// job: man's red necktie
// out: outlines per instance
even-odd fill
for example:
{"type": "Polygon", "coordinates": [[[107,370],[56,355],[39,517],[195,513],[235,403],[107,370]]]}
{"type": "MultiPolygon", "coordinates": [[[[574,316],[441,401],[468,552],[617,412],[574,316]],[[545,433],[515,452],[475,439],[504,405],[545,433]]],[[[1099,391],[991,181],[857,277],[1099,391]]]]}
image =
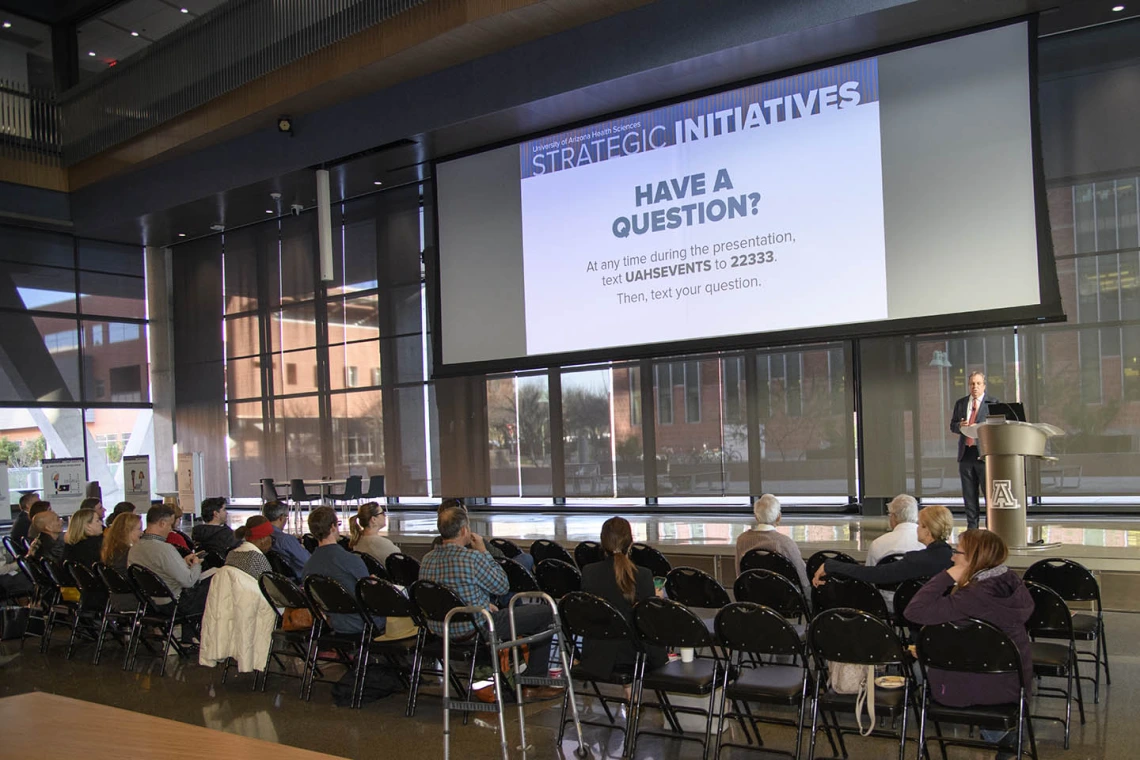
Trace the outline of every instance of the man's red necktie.
{"type": "MultiPolygon", "coordinates": [[[[976,400],[973,404],[973,408],[967,423],[969,425],[974,425],[977,415],[978,408],[980,405],[976,400]]],[[[966,442],[966,446],[972,446],[976,444],[975,438],[967,437],[966,442]]]]}

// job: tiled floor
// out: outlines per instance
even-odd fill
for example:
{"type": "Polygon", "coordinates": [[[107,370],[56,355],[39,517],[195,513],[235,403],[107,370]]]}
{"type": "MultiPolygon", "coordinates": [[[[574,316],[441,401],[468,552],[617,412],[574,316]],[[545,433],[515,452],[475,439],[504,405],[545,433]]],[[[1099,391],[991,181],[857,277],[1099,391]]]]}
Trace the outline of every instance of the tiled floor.
{"type": "MultiPolygon", "coordinates": [[[[90,648],[79,649],[73,661],[63,659],[63,640],[55,641],[48,655],[40,655],[32,639],[22,651],[15,641],[0,646],[0,696],[40,690],[344,757],[357,758],[442,758],[442,715],[434,682],[425,688],[416,717],[404,718],[404,700],[399,694],[355,710],[333,706],[328,685],[316,685],[311,703],[298,701],[296,680],[271,679],[267,693],[251,692],[252,676],[231,676],[225,685],[220,684],[220,670],[172,660],[166,677],[158,677],[156,662],[140,657],[136,671],[123,672],[119,652],[111,647],[99,667],[90,664],[90,648]]],[[[1071,750],[1063,751],[1059,724],[1037,722],[1042,760],[1122,759],[1140,757],[1140,732],[1136,731],[1140,661],[1136,643],[1140,638],[1140,615],[1108,614],[1107,624],[1114,684],[1103,690],[1100,705],[1092,705],[1091,687],[1086,687],[1088,724],[1074,724],[1071,750]]],[[[527,706],[529,758],[573,757],[577,744],[571,728],[560,752],[554,745],[558,712],[556,702],[527,706]]],[[[452,758],[499,758],[496,716],[476,713],[468,726],[453,720],[452,758]]],[[[646,737],[639,745],[637,758],[700,758],[698,744],[646,737]]],[[[586,742],[592,758],[615,757],[620,753],[621,733],[611,729],[584,727],[586,742]]],[[[898,747],[886,741],[853,737],[847,741],[852,758],[893,757],[898,747]]],[[[773,748],[791,748],[794,739],[791,729],[768,727],[763,732],[764,743],[773,748]]],[[[519,757],[516,707],[509,707],[506,717],[511,757],[519,757]]],[[[994,753],[951,748],[949,758],[992,758],[994,753]]],[[[1040,702],[1034,710],[1058,716],[1064,704],[1058,700],[1040,702]]],[[[755,752],[725,750],[722,758],[763,757],[755,752]]],[[[4,726],[0,728],[0,758],[5,757],[3,735],[20,727],[4,726]]],[[[60,715],[60,730],[83,730],[60,715]]],[[[906,756],[914,758],[915,746],[910,744],[906,756]]],[[[209,747],[203,747],[202,757],[210,757],[209,747]]],[[[44,737],[45,747],[50,747],[51,737],[44,737]]]]}

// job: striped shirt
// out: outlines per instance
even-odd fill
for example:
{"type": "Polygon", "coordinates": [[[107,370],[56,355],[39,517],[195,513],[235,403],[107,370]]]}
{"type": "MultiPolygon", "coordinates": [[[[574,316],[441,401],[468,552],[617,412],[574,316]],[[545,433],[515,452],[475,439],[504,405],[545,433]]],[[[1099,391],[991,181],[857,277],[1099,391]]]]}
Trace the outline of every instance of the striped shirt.
{"type": "MultiPolygon", "coordinates": [[[[489,609],[492,598],[508,593],[510,586],[505,571],[497,564],[490,554],[454,544],[444,544],[425,555],[418,578],[442,585],[455,592],[465,605],[489,609]]],[[[470,622],[456,622],[451,625],[450,629],[453,636],[464,636],[475,630],[470,622]]],[[[439,636],[443,631],[442,622],[428,620],[428,628],[439,636]]]]}

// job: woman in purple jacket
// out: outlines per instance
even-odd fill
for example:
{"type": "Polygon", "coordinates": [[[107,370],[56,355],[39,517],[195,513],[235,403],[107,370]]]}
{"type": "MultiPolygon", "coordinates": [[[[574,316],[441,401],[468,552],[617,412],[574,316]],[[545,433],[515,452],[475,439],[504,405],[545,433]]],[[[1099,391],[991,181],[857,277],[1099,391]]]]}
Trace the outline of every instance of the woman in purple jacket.
{"type": "MultiPolygon", "coordinates": [[[[1030,642],[1025,625],[1034,610],[1033,599],[1021,579],[1004,564],[1009,551],[1000,536],[986,530],[973,529],[961,534],[953,556],[953,566],[934,577],[917,592],[905,611],[906,618],[918,624],[930,625],[976,618],[991,623],[1007,634],[1019,651],[1028,683],[1032,677],[1032,656],[1030,642]]],[[[941,704],[954,707],[1016,703],[1019,699],[1020,683],[1016,674],[971,674],[928,669],[931,698],[941,704]]],[[[982,731],[983,738],[997,742],[1004,735],[999,731],[982,731]]]]}

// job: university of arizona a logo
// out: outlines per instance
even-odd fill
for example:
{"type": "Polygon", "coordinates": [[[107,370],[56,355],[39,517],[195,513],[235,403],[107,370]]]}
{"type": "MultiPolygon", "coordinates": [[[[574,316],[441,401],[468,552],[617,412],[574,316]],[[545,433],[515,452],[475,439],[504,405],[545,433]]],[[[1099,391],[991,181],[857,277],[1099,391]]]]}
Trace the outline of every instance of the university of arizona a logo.
{"type": "Polygon", "coordinates": [[[993,495],[992,502],[990,506],[995,509],[1016,509],[1020,506],[1014,497],[1012,491],[1012,480],[993,480],[993,495]]]}

